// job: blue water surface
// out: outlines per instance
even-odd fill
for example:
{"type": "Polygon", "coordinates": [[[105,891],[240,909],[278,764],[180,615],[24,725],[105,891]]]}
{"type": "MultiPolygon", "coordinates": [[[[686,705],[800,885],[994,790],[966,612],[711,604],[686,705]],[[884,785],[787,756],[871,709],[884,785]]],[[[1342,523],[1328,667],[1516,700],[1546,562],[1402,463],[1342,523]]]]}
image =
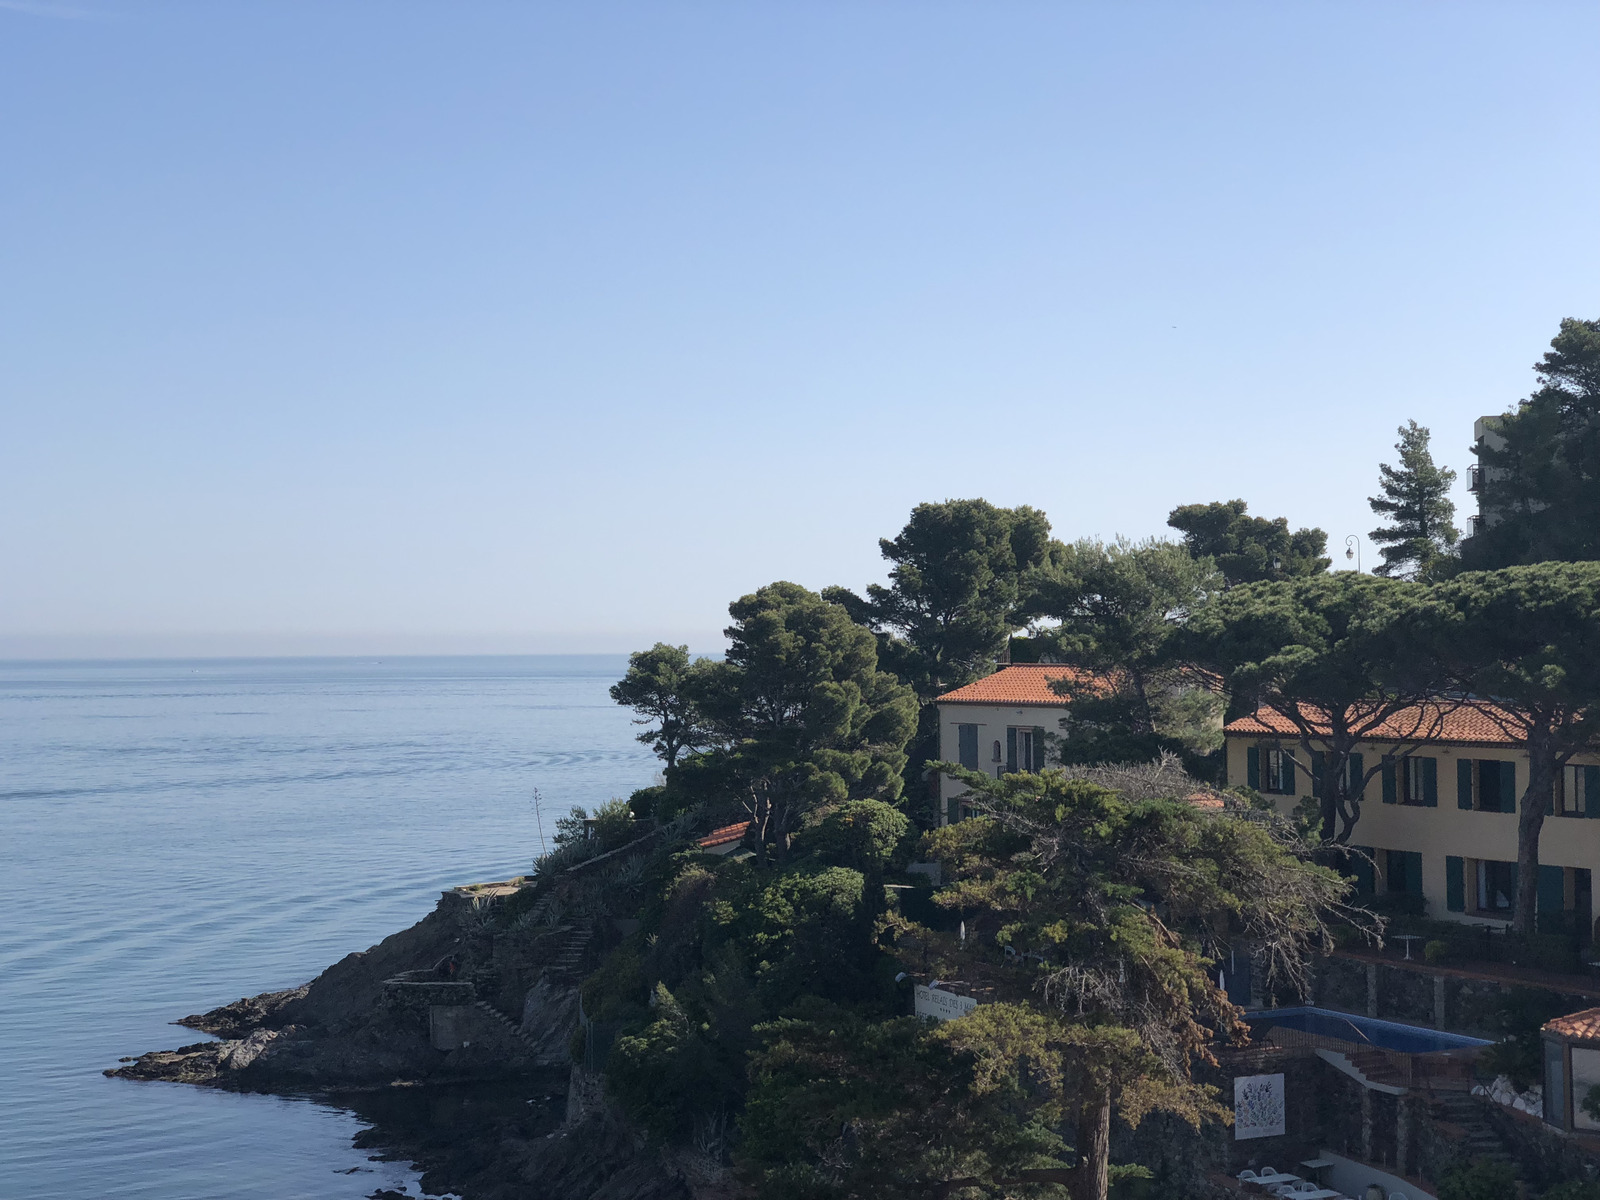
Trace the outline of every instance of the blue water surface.
{"type": "Polygon", "coordinates": [[[1247,1019],[1253,1029],[1265,1030],[1276,1025],[1312,1034],[1406,1053],[1424,1054],[1491,1045],[1484,1039],[1309,1006],[1267,1010],[1248,1014],[1247,1019]]]}
{"type": "Polygon", "coordinates": [[[591,805],[650,783],[656,764],[606,690],[626,665],[623,657],[533,657],[0,663],[0,1139],[0,1194],[22,1197],[160,1197],[165,1200],[349,1198],[415,1179],[401,1164],[374,1163],[349,1143],[359,1124],[348,1112],[314,1102],[103,1078],[119,1057],[202,1039],[168,1021],[265,990],[301,984],[333,961],[423,917],[446,886],[526,872],[554,815],[574,804],[591,805]],[[543,794],[542,822],[531,800],[535,787],[543,794]]]}

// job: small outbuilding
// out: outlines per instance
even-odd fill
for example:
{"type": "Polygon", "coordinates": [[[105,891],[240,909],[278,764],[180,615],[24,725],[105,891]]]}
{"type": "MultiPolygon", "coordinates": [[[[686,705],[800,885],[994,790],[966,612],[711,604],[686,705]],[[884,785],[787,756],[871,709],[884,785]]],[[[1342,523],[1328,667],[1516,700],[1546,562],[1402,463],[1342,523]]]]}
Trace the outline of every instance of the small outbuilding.
{"type": "Polygon", "coordinates": [[[1590,1107],[1600,1111],[1600,1006],[1566,1015],[1547,1022],[1541,1030],[1544,1071],[1544,1115],[1547,1123],[1566,1132],[1600,1131],[1600,1120],[1585,1110],[1585,1101],[1593,1091],[1595,1102],[1590,1107]]]}

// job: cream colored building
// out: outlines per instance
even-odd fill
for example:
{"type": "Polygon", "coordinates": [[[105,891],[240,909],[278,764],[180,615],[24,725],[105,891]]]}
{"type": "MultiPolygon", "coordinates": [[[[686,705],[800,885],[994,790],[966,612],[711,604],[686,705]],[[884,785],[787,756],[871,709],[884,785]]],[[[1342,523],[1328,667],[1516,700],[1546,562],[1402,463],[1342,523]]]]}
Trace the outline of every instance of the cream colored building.
{"type": "MultiPolygon", "coordinates": [[[[1377,730],[1388,735],[1362,742],[1359,768],[1352,760],[1352,776],[1379,767],[1364,787],[1361,812],[1349,841],[1372,852],[1375,868],[1362,871],[1362,889],[1421,895],[1429,916],[1473,922],[1508,922],[1516,888],[1518,806],[1528,781],[1528,759],[1520,744],[1481,708],[1414,709],[1377,730]]],[[[1575,759],[1559,779],[1553,812],[1546,819],[1540,839],[1539,914],[1545,925],[1563,923],[1587,936],[1594,920],[1593,871],[1600,866],[1600,754],[1575,759]]],[[[1287,814],[1320,791],[1321,754],[1313,740],[1310,764],[1289,721],[1266,708],[1226,725],[1227,784],[1255,787],[1287,814]]]]}
{"type": "MultiPolygon", "coordinates": [[[[1051,686],[1062,680],[1082,679],[1082,673],[1062,664],[1009,664],[989,676],[937,697],[940,719],[940,758],[997,778],[1011,771],[1036,771],[1046,767],[1047,735],[1058,735],[1069,708],[1068,700],[1051,686]]],[[[966,787],[951,777],[940,777],[941,825],[961,817],[960,797],[966,787]]]]}

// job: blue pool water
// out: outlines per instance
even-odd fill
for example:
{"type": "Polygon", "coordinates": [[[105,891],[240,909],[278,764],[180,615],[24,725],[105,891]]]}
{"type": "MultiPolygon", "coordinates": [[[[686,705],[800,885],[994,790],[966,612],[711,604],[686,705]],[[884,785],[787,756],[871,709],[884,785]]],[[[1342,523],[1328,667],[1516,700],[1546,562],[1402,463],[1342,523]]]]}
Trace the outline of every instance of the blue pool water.
{"type": "Polygon", "coordinates": [[[544,794],[543,829],[570,804],[590,805],[650,783],[656,764],[606,690],[626,665],[622,657],[74,663],[0,663],[0,958],[0,1195],[34,1199],[123,1197],[353,1200],[414,1179],[402,1164],[374,1163],[349,1144],[359,1122],[345,1110],[304,1101],[103,1078],[119,1057],[200,1039],[168,1021],[255,993],[302,983],[333,961],[423,917],[446,886],[527,871],[539,844],[532,789],[544,794]]]}
{"type": "Polygon", "coordinates": [[[1401,1052],[1420,1054],[1491,1045],[1483,1039],[1306,1006],[1271,1010],[1248,1014],[1247,1018],[1253,1030],[1263,1031],[1276,1026],[1401,1052]]]}

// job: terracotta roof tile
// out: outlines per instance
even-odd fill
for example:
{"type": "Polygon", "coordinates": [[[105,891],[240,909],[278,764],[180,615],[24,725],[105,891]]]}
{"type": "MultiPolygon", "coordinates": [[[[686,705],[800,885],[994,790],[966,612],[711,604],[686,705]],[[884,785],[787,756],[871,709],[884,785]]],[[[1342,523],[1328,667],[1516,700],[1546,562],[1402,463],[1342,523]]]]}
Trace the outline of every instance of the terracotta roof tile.
{"type": "Polygon", "coordinates": [[[1062,706],[1068,702],[1066,698],[1052,689],[1051,684],[1059,680],[1073,680],[1094,687],[1097,678],[1093,673],[1063,664],[1012,664],[1002,667],[991,675],[937,697],[937,703],[967,703],[1062,706]]]}
{"type": "Polygon", "coordinates": [[[1551,1020],[1542,1027],[1544,1030],[1570,1039],[1600,1041],[1600,1008],[1591,1008],[1551,1020]]]}
{"type": "MultiPolygon", "coordinates": [[[[1501,711],[1487,702],[1472,701],[1459,703],[1431,702],[1406,709],[1388,718],[1362,737],[1371,740],[1449,742],[1470,744],[1519,745],[1523,739],[1506,730],[1516,727],[1495,718],[1501,711]]],[[[1282,714],[1262,706],[1252,715],[1236,719],[1225,726],[1225,733],[1239,735],[1298,736],[1294,724],[1282,714]]],[[[1314,728],[1326,729],[1326,721],[1317,719],[1316,710],[1304,705],[1300,710],[1314,728]]]]}
{"type": "Polygon", "coordinates": [[[741,840],[752,822],[746,821],[741,823],[726,826],[715,829],[705,836],[699,839],[697,843],[700,848],[705,849],[741,840]]]}

